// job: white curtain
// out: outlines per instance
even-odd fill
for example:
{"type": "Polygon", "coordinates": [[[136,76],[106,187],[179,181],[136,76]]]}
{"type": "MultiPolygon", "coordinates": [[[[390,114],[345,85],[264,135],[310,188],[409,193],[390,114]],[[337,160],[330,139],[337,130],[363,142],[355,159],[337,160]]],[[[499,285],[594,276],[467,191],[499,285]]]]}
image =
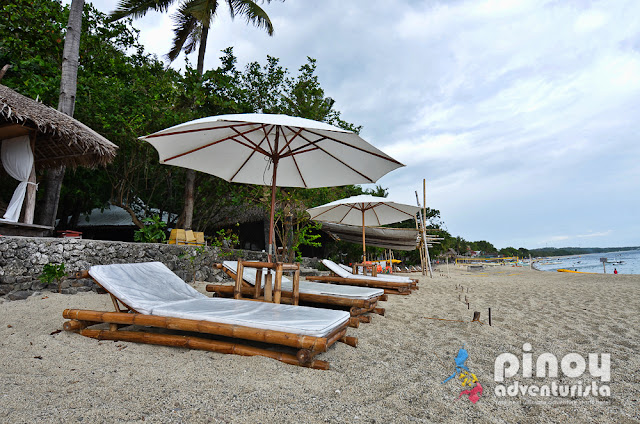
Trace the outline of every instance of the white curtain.
{"type": "Polygon", "coordinates": [[[29,136],[25,135],[9,139],[2,140],[1,154],[1,158],[4,168],[9,175],[20,182],[14,193],[5,213],[3,220],[14,222],[18,221],[24,200],[29,177],[34,163],[34,157],[31,149],[29,136]]]}

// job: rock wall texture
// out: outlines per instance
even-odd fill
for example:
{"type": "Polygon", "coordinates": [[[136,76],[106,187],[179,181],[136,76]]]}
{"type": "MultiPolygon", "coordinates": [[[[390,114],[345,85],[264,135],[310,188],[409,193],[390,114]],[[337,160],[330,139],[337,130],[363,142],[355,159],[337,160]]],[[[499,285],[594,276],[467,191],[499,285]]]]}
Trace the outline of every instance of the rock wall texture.
{"type": "MultiPolygon", "coordinates": [[[[221,281],[228,276],[212,266],[219,261],[241,259],[267,261],[266,254],[261,252],[237,250],[230,251],[212,247],[205,247],[199,253],[194,246],[182,246],[162,244],[118,242],[67,238],[44,238],[0,236],[0,297],[11,300],[24,299],[36,291],[47,290],[57,290],[57,286],[47,286],[39,280],[43,267],[48,263],[58,264],[63,263],[67,272],[71,275],[77,271],[89,269],[93,265],[158,261],[163,263],[185,281],[191,281],[195,278],[200,281],[221,281]]],[[[65,279],[62,285],[62,292],[72,294],[82,291],[95,290],[95,284],[89,279],[65,279]]],[[[301,266],[314,266],[317,260],[307,258],[301,266]]]]}

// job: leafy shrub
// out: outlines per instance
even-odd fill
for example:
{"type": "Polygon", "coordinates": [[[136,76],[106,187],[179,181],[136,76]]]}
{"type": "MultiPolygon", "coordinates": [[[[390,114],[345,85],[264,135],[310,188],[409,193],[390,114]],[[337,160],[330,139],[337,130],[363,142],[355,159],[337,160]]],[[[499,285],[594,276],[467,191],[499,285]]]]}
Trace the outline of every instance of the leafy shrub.
{"type": "Polygon", "coordinates": [[[167,240],[165,231],[166,223],[161,220],[157,214],[152,217],[143,219],[144,227],[136,231],[134,235],[134,240],[139,242],[148,243],[161,243],[167,240]]]}
{"type": "Polygon", "coordinates": [[[67,275],[64,264],[57,264],[47,263],[43,268],[42,272],[39,278],[42,282],[49,285],[56,281],[57,284],[59,294],[61,291],[61,286],[62,282],[67,275]]]}

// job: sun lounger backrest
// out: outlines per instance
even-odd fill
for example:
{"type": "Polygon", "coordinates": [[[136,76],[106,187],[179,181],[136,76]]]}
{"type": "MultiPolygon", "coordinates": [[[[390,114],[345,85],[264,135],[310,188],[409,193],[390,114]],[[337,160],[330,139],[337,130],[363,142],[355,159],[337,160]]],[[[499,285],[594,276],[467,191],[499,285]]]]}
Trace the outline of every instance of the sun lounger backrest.
{"type": "Polygon", "coordinates": [[[166,303],[203,298],[208,298],[187,284],[163,264],[159,262],[148,262],[144,263],[103,265],[92,266],[89,273],[104,289],[139,313],[150,314],[153,308],[166,303]]]}
{"type": "Polygon", "coordinates": [[[349,278],[353,276],[351,273],[345,270],[333,261],[327,259],[323,259],[322,262],[326,267],[337,275],[343,278],[349,278]]]}
{"type": "Polygon", "coordinates": [[[338,266],[339,266],[347,271],[347,272],[352,273],[352,268],[347,266],[347,265],[342,264],[338,264],[338,266]]]}

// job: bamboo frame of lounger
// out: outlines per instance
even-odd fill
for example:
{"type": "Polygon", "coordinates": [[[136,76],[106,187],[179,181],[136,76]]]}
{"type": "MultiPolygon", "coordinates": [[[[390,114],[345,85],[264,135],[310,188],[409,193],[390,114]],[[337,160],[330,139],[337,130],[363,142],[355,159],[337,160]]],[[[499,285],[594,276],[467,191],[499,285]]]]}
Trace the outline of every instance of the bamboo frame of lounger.
{"type": "MultiPolygon", "coordinates": [[[[256,281],[262,281],[262,275],[263,269],[275,270],[275,279],[270,272],[267,274],[264,289],[259,283],[254,287],[253,298],[275,303],[281,303],[282,293],[282,276],[285,271],[293,271],[294,273],[290,295],[293,305],[299,305],[299,292],[300,264],[295,264],[262,262],[244,261],[238,258],[237,265],[237,274],[232,277],[235,281],[233,297],[240,300],[242,297],[243,272],[245,267],[256,268],[256,281]]],[[[217,264],[217,268],[221,268],[222,264],[217,264]]]]}
{"type": "MultiPolygon", "coordinates": [[[[337,342],[341,342],[356,347],[357,337],[346,336],[348,321],[325,337],[317,337],[272,330],[267,330],[237,325],[198,320],[142,314],[125,304],[103,287],[94,278],[94,282],[109,294],[117,312],[70,309],[63,310],[63,318],[71,320],[64,323],[63,330],[72,331],[89,338],[191,348],[216,352],[237,354],[245,356],[264,356],[290,364],[318,369],[329,369],[329,362],[314,359],[319,353],[326,352],[328,348],[337,342]],[[297,349],[295,354],[281,352],[259,347],[249,346],[238,343],[180,334],[165,334],[119,329],[131,325],[207,334],[289,347],[297,349]],[[103,323],[109,324],[109,330],[88,329],[87,327],[103,323]],[[129,310],[125,312],[119,307],[119,302],[129,310]]],[[[76,273],[76,278],[91,278],[86,270],[76,273]]]]}
{"type": "MultiPolygon", "coordinates": [[[[351,316],[350,326],[357,328],[360,322],[371,322],[364,314],[369,313],[374,313],[385,316],[385,308],[378,307],[376,299],[371,300],[357,299],[350,299],[324,295],[306,294],[302,293],[300,301],[305,302],[323,305],[334,305],[348,308],[351,316]],[[349,300],[356,300],[358,305],[363,306],[356,306],[349,302],[349,300]],[[337,299],[336,303],[333,299],[337,299]]],[[[215,293],[221,297],[233,297],[234,291],[234,286],[219,284],[208,284],[205,291],[215,293]]],[[[254,287],[244,281],[241,289],[243,295],[250,296],[254,293],[254,287]]],[[[282,291],[281,303],[293,304],[292,298],[290,295],[291,291],[282,291]]],[[[254,299],[250,298],[244,300],[251,300],[264,301],[264,299],[254,299]]]]}
{"type": "Polygon", "coordinates": [[[416,281],[408,282],[385,281],[373,279],[349,278],[345,278],[333,275],[331,276],[308,276],[305,278],[309,281],[313,281],[331,283],[347,285],[362,286],[384,289],[385,294],[395,294],[406,295],[410,294],[412,290],[418,289],[416,281]]]}
{"type": "MultiPolygon", "coordinates": [[[[371,312],[381,315],[385,313],[384,308],[378,307],[378,301],[386,301],[388,296],[384,295],[371,299],[354,299],[337,296],[313,294],[307,293],[299,293],[298,298],[301,301],[311,303],[333,305],[349,308],[352,317],[360,316],[366,313],[371,312]]],[[[236,286],[232,287],[227,285],[217,284],[209,284],[205,287],[207,292],[214,292],[220,295],[227,297],[235,293],[239,274],[237,274],[220,264],[216,264],[215,267],[222,270],[231,278],[236,282],[236,286]]],[[[258,287],[252,286],[242,279],[240,290],[242,295],[251,296],[259,300],[265,300],[258,287]]],[[[282,301],[286,303],[293,303],[294,296],[294,292],[290,291],[281,291],[282,301]]],[[[258,274],[255,281],[260,281],[258,278],[258,274]]]]}

